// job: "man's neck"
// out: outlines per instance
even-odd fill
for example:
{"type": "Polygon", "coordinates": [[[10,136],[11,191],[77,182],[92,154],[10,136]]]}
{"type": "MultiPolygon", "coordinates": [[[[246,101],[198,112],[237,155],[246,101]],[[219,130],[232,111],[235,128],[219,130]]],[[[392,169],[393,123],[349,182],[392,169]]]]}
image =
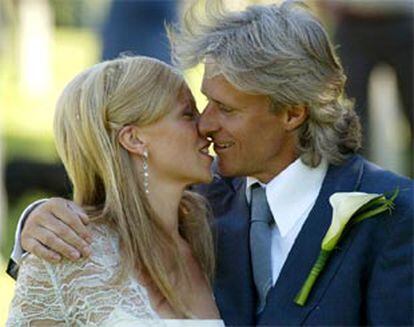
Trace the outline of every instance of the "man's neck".
{"type": "Polygon", "coordinates": [[[256,179],[260,182],[264,184],[266,184],[273,179],[282,172],[289,166],[299,158],[299,155],[293,154],[286,160],[279,160],[268,165],[268,168],[266,169],[261,173],[256,174],[252,176],[250,176],[256,179]]]}

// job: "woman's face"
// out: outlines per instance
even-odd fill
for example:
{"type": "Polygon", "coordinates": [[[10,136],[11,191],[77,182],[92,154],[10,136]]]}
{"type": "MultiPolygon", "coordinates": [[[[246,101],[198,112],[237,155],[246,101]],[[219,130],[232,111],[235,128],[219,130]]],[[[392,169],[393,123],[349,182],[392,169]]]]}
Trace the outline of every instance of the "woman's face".
{"type": "Polygon", "coordinates": [[[186,85],[180,92],[176,101],[168,114],[155,123],[145,128],[147,148],[148,148],[148,159],[149,171],[151,178],[155,177],[165,181],[179,182],[188,185],[198,183],[206,183],[212,180],[211,167],[213,159],[208,153],[208,147],[210,143],[199,135],[197,127],[199,116],[193,96],[186,85]]]}

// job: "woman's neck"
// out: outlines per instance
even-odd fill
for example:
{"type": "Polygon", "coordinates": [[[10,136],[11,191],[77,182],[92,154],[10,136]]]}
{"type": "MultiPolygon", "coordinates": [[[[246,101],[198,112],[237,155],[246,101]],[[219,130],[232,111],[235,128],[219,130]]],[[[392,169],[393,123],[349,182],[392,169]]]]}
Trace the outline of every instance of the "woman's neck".
{"type": "Polygon", "coordinates": [[[181,238],[179,232],[179,217],[178,215],[180,202],[185,188],[185,186],[174,183],[160,182],[162,183],[150,183],[149,190],[148,199],[151,206],[155,212],[161,219],[164,226],[173,238],[177,240],[181,238]]]}

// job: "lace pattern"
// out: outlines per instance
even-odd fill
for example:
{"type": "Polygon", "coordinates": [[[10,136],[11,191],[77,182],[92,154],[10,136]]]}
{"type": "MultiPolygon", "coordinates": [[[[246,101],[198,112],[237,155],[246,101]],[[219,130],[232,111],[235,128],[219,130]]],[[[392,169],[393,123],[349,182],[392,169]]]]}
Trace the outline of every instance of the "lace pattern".
{"type": "Polygon", "coordinates": [[[63,261],[57,264],[49,263],[32,255],[27,256],[22,263],[16,285],[15,295],[12,301],[6,326],[34,326],[38,325],[69,326],[102,326],[111,316],[113,312],[120,311],[138,320],[145,320],[145,325],[160,325],[162,319],[152,310],[146,290],[132,277],[126,278],[115,285],[111,282],[117,272],[120,262],[119,240],[117,235],[106,226],[93,224],[92,229],[92,254],[89,258],[77,262],[63,261]]]}

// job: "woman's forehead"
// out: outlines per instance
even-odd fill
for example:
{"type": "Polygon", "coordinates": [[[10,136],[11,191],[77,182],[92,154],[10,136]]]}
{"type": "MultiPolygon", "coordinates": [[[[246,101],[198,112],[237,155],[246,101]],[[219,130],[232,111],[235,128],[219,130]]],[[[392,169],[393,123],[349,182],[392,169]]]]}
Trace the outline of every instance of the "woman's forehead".
{"type": "Polygon", "coordinates": [[[177,98],[177,102],[182,105],[195,104],[195,100],[193,95],[191,91],[187,85],[185,83],[182,88],[181,88],[177,98]]]}

